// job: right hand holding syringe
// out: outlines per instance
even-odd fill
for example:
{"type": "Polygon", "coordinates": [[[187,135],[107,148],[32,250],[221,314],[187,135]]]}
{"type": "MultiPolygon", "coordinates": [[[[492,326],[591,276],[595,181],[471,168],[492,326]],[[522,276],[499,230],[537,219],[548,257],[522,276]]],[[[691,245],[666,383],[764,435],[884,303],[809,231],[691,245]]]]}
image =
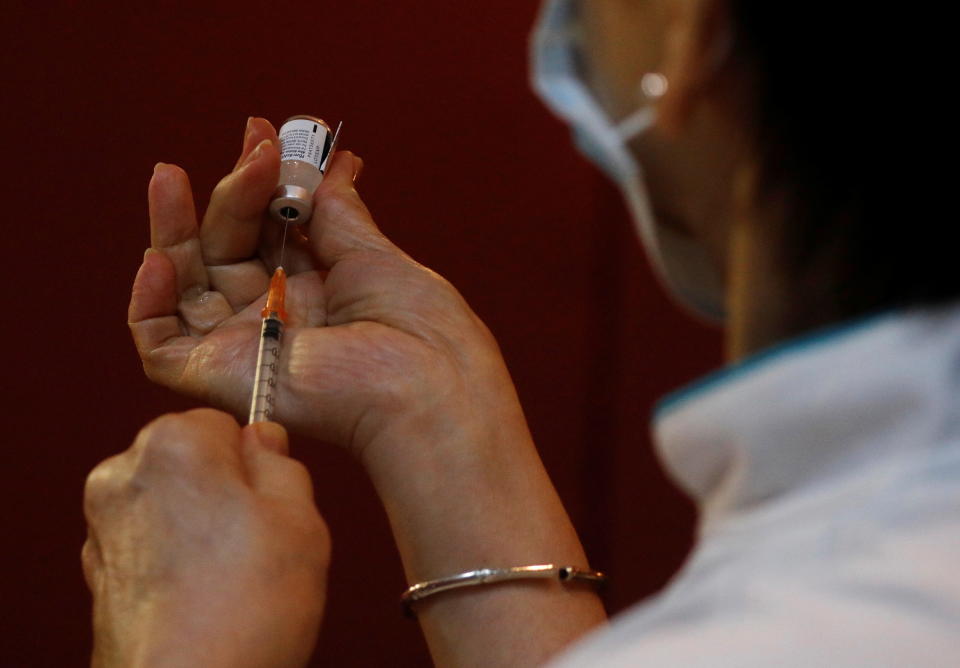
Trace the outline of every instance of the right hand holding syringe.
{"type": "MultiPolygon", "coordinates": [[[[451,285],[429,270],[417,264],[381,234],[353,185],[363,162],[348,151],[336,153],[314,197],[314,212],[305,236],[291,226],[284,265],[288,275],[286,307],[289,313],[277,382],[280,389],[275,418],[295,431],[360,451],[389,423],[436,410],[449,402],[469,402],[472,393],[485,392],[509,399],[513,391],[494,340],[451,285]]],[[[265,119],[251,120],[238,164],[215,188],[201,226],[197,224],[189,181],[181,168],[159,164],[149,186],[151,245],[135,282],[129,312],[130,327],[150,379],[247,418],[266,292],[278,259],[277,248],[282,227],[271,220],[266,210],[277,183],[280,163],[276,131],[265,119]]]]}

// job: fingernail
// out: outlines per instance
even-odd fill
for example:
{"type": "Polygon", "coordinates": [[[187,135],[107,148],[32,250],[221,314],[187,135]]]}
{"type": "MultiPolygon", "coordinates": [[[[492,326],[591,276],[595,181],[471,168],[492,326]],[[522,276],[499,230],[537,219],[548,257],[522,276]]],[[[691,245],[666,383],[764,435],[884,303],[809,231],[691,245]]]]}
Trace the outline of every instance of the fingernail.
{"type": "Polygon", "coordinates": [[[354,167],[353,182],[356,183],[360,177],[362,173],[364,167],[364,163],[362,159],[357,156],[354,156],[354,167]]]}
{"type": "Polygon", "coordinates": [[[252,129],[252,124],[254,117],[252,116],[248,116],[245,127],[244,138],[248,137],[251,133],[252,129]]]}
{"type": "Polygon", "coordinates": [[[263,153],[264,147],[272,143],[270,139],[264,139],[251,151],[242,163],[241,167],[244,167],[256,161],[263,153]]]}
{"type": "Polygon", "coordinates": [[[256,441],[264,448],[283,454],[288,453],[288,436],[286,431],[283,426],[275,422],[266,421],[250,424],[256,441]]]}
{"type": "Polygon", "coordinates": [[[144,255],[144,261],[146,261],[146,259],[149,255],[158,253],[157,249],[150,247],[145,250],[144,255]]]}
{"type": "Polygon", "coordinates": [[[160,169],[165,166],[165,163],[161,162],[157,162],[154,167],[153,174],[157,174],[160,169]]]}

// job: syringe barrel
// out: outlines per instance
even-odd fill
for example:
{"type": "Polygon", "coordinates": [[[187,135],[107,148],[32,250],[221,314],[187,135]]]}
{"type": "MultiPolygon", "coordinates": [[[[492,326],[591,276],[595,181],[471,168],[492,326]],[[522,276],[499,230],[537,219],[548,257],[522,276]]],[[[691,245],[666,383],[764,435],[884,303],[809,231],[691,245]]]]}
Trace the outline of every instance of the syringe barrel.
{"type": "Polygon", "coordinates": [[[280,355],[284,324],[282,320],[274,316],[265,318],[262,322],[257,362],[248,422],[251,423],[274,420],[280,366],[280,355]]]}
{"type": "Polygon", "coordinates": [[[305,224],[311,217],[313,194],[323,178],[322,168],[332,147],[333,136],[328,124],[321,119],[313,116],[300,115],[291,117],[284,122],[278,134],[281,145],[281,165],[278,185],[269,206],[270,213],[275,220],[284,223],[305,224]]]}

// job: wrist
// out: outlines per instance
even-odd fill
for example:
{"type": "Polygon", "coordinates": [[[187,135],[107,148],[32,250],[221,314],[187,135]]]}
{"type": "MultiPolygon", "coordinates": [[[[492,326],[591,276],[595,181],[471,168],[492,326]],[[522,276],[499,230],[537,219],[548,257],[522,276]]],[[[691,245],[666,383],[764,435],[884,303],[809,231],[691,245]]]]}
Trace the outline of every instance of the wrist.
{"type": "Polygon", "coordinates": [[[126,668],[132,666],[203,666],[207,668],[254,668],[267,665],[288,668],[306,665],[316,641],[317,628],[304,629],[301,637],[292,638],[288,629],[276,629],[277,633],[270,633],[271,629],[262,625],[266,632],[250,641],[244,637],[246,630],[241,622],[233,628],[198,629],[196,624],[179,624],[174,620],[184,612],[179,610],[170,615],[173,619],[126,628],[122,638],[105,639],[102,633],[95,634],[95,644],[91,659],[91,668],[126,668]],[[264,637],[274,640],[265,642],[264,637]]]}
{"type": "Polygon", "coordinates": [[[364,464],[387,511],[410,583],[483,567],[502,567],[551,562],[587,567],[587,560],[560,500],[542,464],[511,386],[500,392],[448,403],[444,409],[393,423],[390,429],[382,431],[365,452],[364,464]]]}
{"type": "Polygon", "coordinates": [[[485,346],[475,346],[468,359],[434,364],[402,391],[389,407],[381,405],[363,415],[354,428],[352,448],[378,488],[385,492],[404,479],[430,469],[441,468],[450,476],[464,470],[475,472],[477,460],[499,456],[499,450],[534,449],[524,415],[508,372],[498,350],[487,350],[485,346]]]}
{"type": "Polygon", "coordinates": [[[418,498],[440,499],[457,485],[477,490],[502,489],[515,475],[527,468],[541,469],[540,460],[512,385],[508,383],[500,385],[461,384],[458,389],[445,392],[438,400],[421,402],[418,409],[405,411],[382,423],[373,435],[365,440],[359,452],[360,461],[383,500],[401,502],[418,498]]]}
{"type": "MultiPolygon", "coordinates": [[[[482,568],[504,568],[547,563],[590,567],[575,531],[538,456],[513,387],[504,369],[502,380],[471,383],[420,411],[410,411],[389,422],[368,441],[360,457],[386,509],[409,584],[415,584],[482,568]]],[[[437,665],[462,663],[465,656],[485,665],[539,664],[606,617],[593,587],[569,586],[558,581],[517,581],[486,587],[465,587],[430,598],[417,605],[417,616],[437,665]],[[463,632],[482,625],[483,633],[463,632]]]]}

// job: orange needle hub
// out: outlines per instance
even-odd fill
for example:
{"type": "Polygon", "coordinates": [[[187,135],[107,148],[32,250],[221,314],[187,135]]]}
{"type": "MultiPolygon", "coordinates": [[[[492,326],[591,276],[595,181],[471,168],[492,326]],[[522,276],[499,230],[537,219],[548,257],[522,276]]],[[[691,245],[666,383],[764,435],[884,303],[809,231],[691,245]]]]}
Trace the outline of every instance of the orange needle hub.
{"type": "Polygon", "coordinates": [[[276,317],[286,323],[287,317],[287,313],[284,308],[286,283],[286,275],[282,267],[277,267],[271,279],[269,287],[266,305],[261,314],[263,318],[276,317]]]}

